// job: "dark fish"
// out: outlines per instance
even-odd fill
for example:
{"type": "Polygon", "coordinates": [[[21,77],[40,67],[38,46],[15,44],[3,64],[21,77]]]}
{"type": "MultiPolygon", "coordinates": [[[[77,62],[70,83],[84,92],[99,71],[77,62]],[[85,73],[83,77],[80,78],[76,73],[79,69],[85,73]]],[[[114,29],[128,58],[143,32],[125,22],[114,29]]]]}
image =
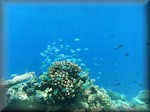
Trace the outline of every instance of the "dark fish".
{"type": "Polygon", "coordinates": [[[110,37],[110,38],[114,38],[114,37],[113,33],[110,37]]]}
{"type": "Polygon", "coordinates": [[[139,86],[143,86],[144,85],[140,83],[139,86]]]}
{"type": "Polygon", "coordinates": [[[131,90],[133,88],[129,87],[127,88],[131,90]]]}
{"type": "Polygon", "coordinates": [[[123,85],[123,87],[127,88],[127,85],[123,85]]]}
{"type": "Polygon", "coordinates": [[[120,86],[122,84],[119,82],[117,82],[112,85],[114,86],[120,86]]]}
{"type": "Polygon", "coordinates": [[[113,80],[117,82],[119,80],[115,79],[113,80]]]}
{"type": "Polygon", "coordinates": [[[124,56],[129,56],[130,54],[129,53],[125,53],[124,56]]]}
{"type": "Polygon", "coordinates": [[[122,44],[121,44],[117,47],[122,48],[125,46],[122,44]]]}
{"type": "Polygon", "coordinates": [[[106,83],[103,85],[108,86],[108,84],[106,83]]]}
{"type": "Polygon", "coordinates": [[[134,80],[133,83],[137,83],[138,82],[134,80]]]}
{"type": "Polygon", "coordinates": [[[115,48],[116,50],[124,47],[124,45],[122,44],[120,44],[116,47],[115,48]]]}

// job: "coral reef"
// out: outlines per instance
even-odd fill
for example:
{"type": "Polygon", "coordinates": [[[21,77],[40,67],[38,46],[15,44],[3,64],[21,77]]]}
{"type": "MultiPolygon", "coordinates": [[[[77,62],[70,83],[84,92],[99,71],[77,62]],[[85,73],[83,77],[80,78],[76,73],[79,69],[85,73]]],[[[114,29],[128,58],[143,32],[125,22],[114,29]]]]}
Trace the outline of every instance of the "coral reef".
{"type": "Polygon", "coordinates": [[[150,91],[148,90],[142,90],[140,91],[139,91],[138,95],[132,99],[132,102],[131,100],[130,104],[133,109],[134,107],[136,111],[147,110],[148,107],[150,110],[150,91]]]}
{"type": "MultiPolygon", "coordinates": [[[[82,91],[82,86],[86,79],[84,80],[78,75],[81,71],[82,74],[82,72],[81,68],[76,65],[76,64],[70,62],[64,61],[60,61],[62,62],[57,62],[55,63],[50,67],[47,75],[49,75],[46,77],[49,77],[48,83],[52,84],[51,85],[51,89],[54,90],[55,90],[52,95],[53,100],[60,103],[60,101],[71,100],[76,99],[75,96],[76,98],[78,94],[77,93],[81,91],[82,91]]],[[[67,101],[66,102],[67,104],[67,101]]]]}
{"type": "Polygon", "coordinates": [[[139,91],[139,92],[137,96],[138,99],[146,103],[147,104],[149,104],[150,102],[150,91],[146,90],[143,90],[139,91]]]}
{"type": "Polygon", "coordinates": [[[106,91],[104,88],[94,85],[92,81],[89,77],[89,73],[84,71],[76,64],[72,62],[64,60],[64,61],[55,62],[50,66],[48,70],[38,77],[36,76],[34,72],[25,73],[25,74],[19,76],[15,76],[12,80],[4,81],[2,81],[1,86],[6,87],[5,92],[7,96],[7,101],[8,105],[1,111],[6,111],[10,110],[15,111],[22,111],[20,110],[29,111],[43,111],[52,112],[56,111],[63,112],[86,112],[84,111],[92,112],[107,111],[112,110],[119,111],[123,110],[127,111],[132,110],[139,110],[139,108],[146,110],[150,109],[149,108],[148,101],[149,96],[148,95],[149,91],[141,91],[131,102],[127,102],[124,95],[114,92],[110,90],[106,91]],[[137,99],[139,100],[134,100],[137,99]]]}
{"type": "Polygon", "coordinates": [[[110,96],[112,100],[116,100],[120,99],[124,101],[126,101],[126,96],[122,94],[115,92],[109,89],[108,88],[107,92],[109,96],[110,96]]]}
{"type": "Polygon", "coordinates": [[[111,109],[111,110],[116,111],[128,111],[126,112],[135,111],[139,111],[141,112],[150,111],[150,105],[147,103],[146,103],[149,99],[148,100],[149,95],[148,94],[150,91],[148,90],[143,90],[138,93],[138,95],[129,102],[126,100],[126,96],[122,94],[115,92],[111,90],[107,90],[107,92],[111,98],[111,104],[112,102],[111,109]],[[142,94],[142,97],[146,97],[144,99],[144,101],[142,101],[138,98],[140,94],[140,97],[142,94]],[[145,93],[146,95],[146,96],[144,95],[145,93]]]}
{"type": "Polygon", "coordinates": [[[1,110],[5,107],[7,106],[7,98],[5,92],[5,87],[0,85],[0,110],[1,110]]]}
{"type": "Polygon", "coordinates": [[[16,84],[21,82],[25,80],[27,80],[31,78],[32,78],[32,76],[36,73],[34,72],[29,72],[15,77],[11,80],[7,80],[5,82],[5,80],[0,82],[0,85],[4,86],[8,86],[8,87],[16,84]]]}

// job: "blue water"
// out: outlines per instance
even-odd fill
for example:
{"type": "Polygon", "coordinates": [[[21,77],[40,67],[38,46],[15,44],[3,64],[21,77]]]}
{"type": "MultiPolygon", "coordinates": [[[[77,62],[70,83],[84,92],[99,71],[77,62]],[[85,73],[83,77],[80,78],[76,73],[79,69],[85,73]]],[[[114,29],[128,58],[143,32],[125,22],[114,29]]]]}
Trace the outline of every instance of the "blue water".
{"type": "Polygon", "coordinates": [[[111,89],[118,92],[125,94],[129,100],[137,94],[139,90],[146,89],[146,83],[147,79],[146,74],[146,54],[145,50],[147,46],[146,47],[145,22],[145,10],[143,4],[117,4],[119,5],[111,4],[105,4],[101,5],[97,4],[73,4],[40,4],[6,3],[4,6],[4,19],[5,55],[5,78],[12,78],[10,74],[21,74],[26,72],[35,71],[37,75],[41,75],[43,73],[39,68],[44,58],[39,53],[46,49],[47,45],[62,39],[64,43],[71,45],[74,48],[84,48],[86,47],[91,48],[86,52],[81,52],[76,56],[84,60],[84,62],[90,70],[90,77],[96,79],[95,85],[96,84],[107,89],[111,89]],[[115,49],[119,44],[123,44],[124,47],[119,49],[115,49]],[[82,39],[78,42],[73,41],[76,37],[82,39]],[[95,66],[94,63],[97,63],[101,66],[95,66]],[[130,55],[125,56],[126,52],[130,55]]]}

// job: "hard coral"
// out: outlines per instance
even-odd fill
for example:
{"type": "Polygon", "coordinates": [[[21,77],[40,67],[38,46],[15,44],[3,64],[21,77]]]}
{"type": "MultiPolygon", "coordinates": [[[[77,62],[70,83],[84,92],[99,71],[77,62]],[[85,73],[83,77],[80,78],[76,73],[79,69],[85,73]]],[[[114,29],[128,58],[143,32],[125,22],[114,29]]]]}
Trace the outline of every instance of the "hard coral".
{"type": "MultiPolygon", "coordinates": [[[[53,66],[51,66],[46,74],[45,78],[47,78],[47,82],[49,87],[52,88],[53,91],[51,92],[52,96],[52,98],[55,102],[56,103],[61,102],[61,101],[65,103],[69,102],[69,100],[76,99],[77,96],[78,98],[78,92],[79,94],[82,90],[83,89],[82,86],[85,81],[86,78],[81,76],[84,75],[84,74],[82,70],[77,64],[67,61],[59,61],[61,62],[56,62],[51,65],[53,66]]],[[[43,77],[41,78],[44,80],[46,80],[43,77]]]]}
{"type": "MultiPolygon", "coordinates": [[[[112,110],[116,111],[127,110],[148,110],[149,108],[148,102],[149,97],[148,95],[149,91],[143,91],[139,92],[138,96],[130,103],[125,101],[125,98],[120,95],[120,94],[109,91],[107,91],[103,88],[99,88],[99,86],[94,85],[92,80],[89,77],[89,73],[87,72],[82,71],[82,69],[76,64],[72,62],[68,61],[59,61],[61,62],[56,62],[51,65],[48,70],[48,71],[43,73],[39,78],[31,72],[25,74],[25,76],[31,76],[29,80],[21,83],[17,82],[18,83],[3,83],[0,85],[8,87],[6,89],[6,93],[8,100],[7,99],[8,106],[7,106],[3,109],[4,111],[11,110],[18,111],[22,110],[33,111],[31,110],[39,111],[39,110],[51,112],[56,111],[71,112],[80,111],[95,112],[112,110]]],[[[22,74],[19,78],[17,75],[14,79],[18,81],[27,80],[25,79],[23,74],[23,78],[22,79],[22,74]]],[[[7,81],[3,81],[6,82],[10,82],[11,80],[7,81]]]]}

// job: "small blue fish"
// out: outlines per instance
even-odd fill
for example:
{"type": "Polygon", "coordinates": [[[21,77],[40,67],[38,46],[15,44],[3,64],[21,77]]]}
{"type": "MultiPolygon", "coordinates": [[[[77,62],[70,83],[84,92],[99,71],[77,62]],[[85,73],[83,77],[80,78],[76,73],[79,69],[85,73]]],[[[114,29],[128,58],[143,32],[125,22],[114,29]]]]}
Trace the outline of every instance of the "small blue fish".
{"type": "Polygon", "coordinates": [[[66,47],[71,47],[68,45],[66,45],[66,47]]]}
{"type": "Polygon", "coordinates": [[[55,79],[60,80],[63,78],[59,77],[55,79]]]}
{"type": "Polygon", "coordinates": [[[83,60],[81,59],[77,59],[78,62],[81,62],[83,60]]]}
{"type": "Polygon", "coordinates": [[[83,63],[81,63],[80,66],[87,66],[83,63]]]}
{"type": "Polygon", "coordinates": [[[48,45],[46,46],[49,48],[52,46],[48,45]]]}
{"type": "Polygon", "coordinates": [[[56,95],[58,93],[58,89],[54,91],[53,94],[56,95]]]}
{"type": "Polygon", "coordinates": [[[55,42],[51,43],[54,45],[57,43],[55,42]]]}
{"type": "Polygon", "coordinates": [[[61,42],[63,40],[61,39],[57,40],[61,42]]]}
{"type": "Polygon", "coordinates": [[[87,84],[83,84],[83,88],[86,89],[90,86],[87,84]]]}
{"type": "Polygon", "coordinates": [[[77,75],[81,77],[85,74],[85,72],[81,72],[77,75]]]}
{"type": "Polygon", "coordinates": [[[76,51],[81,51],[81,49],[79,48],[77,48],[76,51]]]}
{"type": "Polygon", "coordinates": [[[62,66],[62,69],[67,69],[67,66],[62,66]]]}
{"type": "Polygon", "coordinates": [[[57,53],[61,51],[62,50],[57,49],[53,52],[57,53]]]}
{"type": "Polygon", "coordinates": [[[82,39],[78,38],[75,38],[74,42],[75,41],[80,41],[82,39]]]}
{"type": "Polygon", "coordinates": [[[75,53],[76,51],[72,49],[70,49],[71,54],[72,53],[75,53]]]}
{"type": "Polygon", "coordinates": [[[66,88],[64,88],[63,87],[62,92],[65,92],[66,90],[66,88]]]}
{"type": "Polygon", "coordinates": [[[46,54],[41,52],[40,55],[44,57],[48,56],[46,54]]]}
{"type": "Polygon", "coordinates": [[[84,48],[85,51],[89,50],[89,48],[84,48]]]}
{"type": "Polygon", "coordinates": [[[13,77],[17,76],[17,74],[11,74],[12,78],[13,77]]]}
{"type": "Polygon", "coordinates": [[[84,68],[85,73],[86,72],[89,72],[91,70],[88,68],[84,68]]]}

